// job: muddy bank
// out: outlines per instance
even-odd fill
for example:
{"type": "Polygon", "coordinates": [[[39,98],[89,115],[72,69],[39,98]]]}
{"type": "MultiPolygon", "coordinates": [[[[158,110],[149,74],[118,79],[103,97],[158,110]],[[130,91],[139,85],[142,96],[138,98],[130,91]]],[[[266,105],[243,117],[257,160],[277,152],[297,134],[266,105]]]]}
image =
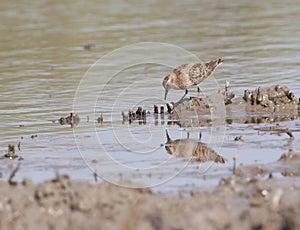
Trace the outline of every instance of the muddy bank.
{"type": "Polygon", "coordinates": [[[167,103],[167,109],[169,114],[170,120],[179,120],[179,126],[200,126],[211,123],[211,114],[216,114],[216,107],[223,106],[217,102],[224,100],[225,107],[222,109],[226,111],[226,123],[230,124],[234,122],[241,123],[264,123],[294,120],[299,117],[299,100],[289,88],[285,86],[276,85],[262,88],[262,87],[252,90],[246,89],[243,96],[237,96],[232,92],[230,90],[230,86],[228,82],[226,82],[224,90],[217,93],[217,94],[206,97],[194,97],[181,99],[180,101],[167,103]],[[190,120],[191,124],[189,125],[185,124],[185,120],[190,120]],[[192,121],[191,118],[195,118],[195,121],[192,121]]]}
{"type": "Polygon", "coordinates": [[[238,167],[230,177],[221,179],[218,186],[211,192],[201,192],[189,191],[189,197],[167,197],[163,195],[155,194],[149,189],[132,189],[119,187],[109,183],[93,184],[86,182],[74,182],[67,176],[57,175],[55,179],[36,185],[27,180],[17,184],[0,181],[0,229],[197,229],[205,227],[205,229],[297,229],[300,225],[300,196],[299,173],[300,155],[294,152],[287,152],[277,162],[270,167],[257,165],[253,166],[238,167]],[[294,172],[283,176],[277,175],[287,166],[294,172]]]}

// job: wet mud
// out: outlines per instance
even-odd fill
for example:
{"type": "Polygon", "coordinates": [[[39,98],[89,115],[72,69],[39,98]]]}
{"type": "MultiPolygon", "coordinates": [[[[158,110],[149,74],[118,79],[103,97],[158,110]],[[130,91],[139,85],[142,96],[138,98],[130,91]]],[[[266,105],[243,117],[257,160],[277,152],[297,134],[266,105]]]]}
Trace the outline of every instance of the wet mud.
{"type": "Polygon", "coordinates": [[[20,183],[11,183],[4,181],[0,181],[0,229],[118,229],[199,229],[203,225],[207,229],[298,229],[300,225],[300,187],[296,182],[299,178],[300,154],[292,151],[282,155],[278,161],[270,165],[242,166],[237,167],[236,173],[219,181],[219,185],[210,192],[198,192],[190,191],[189,196],[181,197],[179,191],[177,196],[169,197],[153,193],[151,189],[133,189],[116,186],[109,183],[93,184],[86,182],[74,182],[66,175],[57,174],[55,179],[36,185],[27,179],[20,183]],[[285,166],[289,164],[290,174],[284,173],[285,166]],[[283,177],[277,174],[282,173],[283,177]]]}
{"type": "MultiPolygon", "coordinates": [[[[254,90],[245,90],[243,96],[236,97],[234,93],[230,92],[230,86],[228,82],[226,82],[224,91],[218,92],[218,97],[219,99],[223,98],[225,104],[226,116],[226,123],[230,124],[234,122],[239,123],[264,123],[285,121],[298,119],[299,115],[299,100],[295,95],[288,87],[277,85],[263,88],[259,87],[254,90]]],[[[211,96],[206,97],[194,97],[181,99],[180,101],[167,103],[168,112],[171,120],[179,120],[179,126],[188,126],[185,120],[190,120],[190,126],[202,126],[211,124],[211,119],[209,115],[211,115],[213,111],[214,102],[211,96]]]]}
{"type": "MultiPolygon", "coordinates": [[[[28,179],[18,182],[15,178],[19,172],[20,166],[19,162],[12,168],[8,177],[0,179],[0,229],[154,229],[199,229],[205,225],[205,229],[299,229],[300,223],[300,187],[299,183],[300,169],[300,156],[299,152],[291,150],[282,154],[277,161],[266,164],[238,165],[238,153],[233,159],[233,165],[227,175],[218,176],[218,185],[208,191],[199,191],[195,189],[182,189],[176,188],[175,194],[162,194],[150,188],[140,189],[131,189],[118,186],[105,182],[99,183],[96,169],[93,175],[95,183],[73,181],[66,175],[57,174],[54,179],[37,184],[28,179]]],[[[219,92],[220,98],[224,99],[226,111],[226,123],[271,123],[275,121],[280,121],[297,119],[299,115],[299,99],[285,86],[273,86],[266,88],[258,88],[254,90],[245,90],[244,95],[236,98],[230,90],[230,85],[226,82],[225,91],[219,92]]],[[[211,125],[211,104],[210,98],[187,98],[175,103],[168,103],[167,108],[163,105],[155,105],[153,115],[141,107],[122,114],[122,123],[128,123],[137,122],[142,125],[147,124],[147,119],[154,118],[155,125],[160,118],[161,125],[177,125],[181,127],[195,127],[211,125]]],[[[186,138],[174,139],[166,130],[166,142],[162,146],[169,155],[197,163],[211,161],[222,165],[226,163],[227,159],[201,141],[201,131],[198,139],[190,138],[188,133],[186,138]]],[[[294,132],[299,132],[299,127],[288,127],[277,124],[268,124],[261,127],[251,127],[259,133],[283,134],[289,137],[289,141],[295,142],[294,132]]],[[[55,121],[62,125],[69,125],[74,129],[79,123],[80,119],[77,113],[70,114],[55,121]]],[[[0,159],[9,161],[23,159],[15,153],[14,145],[9,145],[7,151],[0,159]]],[[[241,135],[233,137],[233,142],[243,143],[246,139],[241,135]]],[[[104,119],[102,115],[97,118],[97,123],[102,124],[104,119]]],[[[200,175],[196,173],[189,176],[196,177],[200,175]]],[[[32,134],[31,139],[38,137],[32,134]]],[[[18,143],[19,151],[22,143],[18,143]]]]}

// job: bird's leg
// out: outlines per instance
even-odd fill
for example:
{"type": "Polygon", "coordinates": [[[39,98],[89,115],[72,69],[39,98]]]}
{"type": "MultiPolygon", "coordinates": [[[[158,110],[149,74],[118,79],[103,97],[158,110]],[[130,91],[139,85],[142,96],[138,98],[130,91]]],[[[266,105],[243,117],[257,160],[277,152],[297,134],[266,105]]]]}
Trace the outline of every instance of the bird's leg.
{"type": "Polygon", "coordinates": [[[186,88],[185,93],[181,98],[180,100],[182,100],[188,93],[188,88],[187,90],[186,88]]]}
{"type": "Polygon", "coordinates": [[[197,90],[198,94],[197,92],[197,98],[201,97],[200,96],[200,91],[201,93],[200,88],[198,85],[197,90]]]}

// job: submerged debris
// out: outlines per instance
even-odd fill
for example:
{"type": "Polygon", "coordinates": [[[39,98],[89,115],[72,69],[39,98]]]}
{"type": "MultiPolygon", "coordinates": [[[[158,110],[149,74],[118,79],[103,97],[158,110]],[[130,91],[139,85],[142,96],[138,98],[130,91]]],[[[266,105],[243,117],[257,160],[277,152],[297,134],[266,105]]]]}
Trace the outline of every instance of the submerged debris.
{"type": "Polygon", "coordinates": [[[235,136],[234,139],[234,141],[243,141],[243,139],[244,141],[243,136],[235,136]]]}
{"type": "Polygon", "coordinates": [[[164,114],[164,105],[161,105],[160,110],[160,114],[164,114]]]}
{"type": "Polygon", "coordinates": [[[18,158],[18,155],[15,154],[15,146],[13,145],[8,145],[8,152],[3,156],[10,159],[14,159],[18,158]]]}
{"type": "Polygon", "coordinates": [[[83,46],[84,50],[91,50],[95,48],[96,48],[96,44],[92,43],[88,43],[90,44],[87,44],[83,46]]]}
{"type": "Polygon", "coordinates": [[[146,119],[146,111],[145,109],[144,111],[142,107],[138,107],[137,111],[135,113],[135,119],[140,120],[144,120],[145,117],[146,119]]]}
{"type": "Polygon", "coordinates": [[[164,114],[165,113],[165,109],[164,105],[159,105],[161,106],[155,105],[154,106],[154,114],[164,114]]]}
{"type": "Polygon", "coordinates": [[[274,133],[280,134],[281,133],[285,133],[289,136],[291,140],[294,140],[294,137],[291,131],[291,130],[284,126],[281,126],[277,125],[275,126],[270,126],[258,128],[255,128],[255,130],[262,131],[268,131],[274,133]]]}
{"type": "Polygon", "coordinates": [[[78,125],[80,121],[80,118],[78,114],[71,112],[69,116],[65,117],[61,117],[59,120],[59,123],[62,125],[71,125],[71,128],[73,128],[73,127],[78,125]]]}
{"type": "Polygon", "coordinates": [[[31,135],[31,139],[37,138],[38,136],[36,133],[35,135],[31,135]]]}
{"type": "Polygon", "coordinates": [[[154,105],[154,114],[158,114],[159,113],[158,106],[156,105],[154,105]]]}
{"type": "Polygon", "coordinates": [[[8,150],[6,154],[5,154],[1,157],[0,158],[0,159],[9,158],[11,160],[17,159],[18,160],[23,160],[23,157],[20,156],[15,153],[15,147],[14,145],[10,145],[9,143],[8,148],[8,150]]]}
{"type": "Polygon", "coordinates": [[[102,124],[103,122],[103,117],[102,112],[101,114],[97,119],[97,123],[102,124]]]}
{"type": "Polygon", "coordinates": [[[122,112],[122,122],[123,124],[128,121],[130,125],[134,120],[140,121],[139,122],[139,124],[146,124],[147,113],[146,110],[139,106],[135,113],[133,110],[129,110],[127,115],[126,116],[124,112],[122,112]]]}

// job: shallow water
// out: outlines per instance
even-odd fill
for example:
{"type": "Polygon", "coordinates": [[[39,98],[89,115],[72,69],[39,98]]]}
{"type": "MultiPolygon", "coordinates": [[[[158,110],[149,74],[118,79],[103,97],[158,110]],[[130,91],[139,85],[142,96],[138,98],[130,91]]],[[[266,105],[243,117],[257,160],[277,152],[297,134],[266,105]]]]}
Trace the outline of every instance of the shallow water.
{"type": "MultiPolygon", "coordinates": [[[[253,89],[259,86],[267,86],[275,84],[286,84],[299,98],[300,92],[299,75],[300,55],[300,4],[296,1],[285,2],[277,0],[265,1],[200,1],[169,1],[148,3],[117,1],[100,4],[96,1],[51,1],[1,2],[0,50],[1,84],[0,110],[1,122],[0,147],[4,155],[8,144],[17,145],[21,140],[21,150],[15,152],[24,157],[16,179],[29,177],[36,182],[52,177],[55,171],[71,174],[71,178],[93,180],[92,173],[83,160],[92,168],[98,167],[98,173],[116,183],[121,180],[131,180],[149,185],[158,184],[174,178],[156,189],[164,191],[192,187],[200,189],[216,184],[220,177],[231,173],[233,155],[238,155],[238,164],[271,163],[289,149],[299,150],[299,133],[295,132],[295,141],[291,142],[286,135],[280,136],[260,133],[252,128],[260,125],[238,124],[222,126],[216,138],[210,127],[202,127],[202,141],[212,147],[228,160],[225,165],[207,163],[203,164],[187,164],[168,155],[163,145],[166,141],[165,128],[173,139],[186,138],[186,130],[177,126],[168,126],[164,119],[156,121],[150,114],[146,125],[122,123],[121,112],[141,105],[152,113],[153,104],[162,104],[164,91],[161,85],[162,79],[175,65],[197,57],[204,62],[221,56],[225,62],[216,71],[214,77],[203,84],[202,90],[209,95],[209,89],[223,87],[225,80],[229,80],[233,91],[240,96],[245,88],[253,89]],[[75,130],[51,121],[69,114],[75,107],[81,118],[80,124],[75,130]],[[117,51],[111,62],[103,62],[115,49],[141,42],[155,42],[173,44],[174,50],[166,44],[142,44],[119,56],[117,51]],[[196,56],[189,57],[178,51],[175,46],[182,47],[196,56]],[[101,112],[105,122],[101,126],[94,122],[101,112]],[[233,142],[234,136],[244,135],[244,142],[233,142]],[[82,47],[87,44],[96,44],[92,50],[86,50],[82,47]],[[98,166],[92,164],[92,160],[98,160],[98,166]],[[75,95],[80,98],[73,105],[75,95]],[[124,69],[128,63],[136,63],[124,69]],[[100,59],[97,65],[91,66],[100,59]],[[30,137],[37,134],[36,139],[30,137]]],[[[10,173],[9,165],[12,161],[2,160],[0,171],[6,179],[10,173]]],[[[183,92],[171,90],[168,100],[180,99],[183,92]]],[[[299,120],[281,123],[291,128],[299,128],[299,120]]],[[[198,139],[198,128],[189,129],[193,138],[198,139]]]]}

